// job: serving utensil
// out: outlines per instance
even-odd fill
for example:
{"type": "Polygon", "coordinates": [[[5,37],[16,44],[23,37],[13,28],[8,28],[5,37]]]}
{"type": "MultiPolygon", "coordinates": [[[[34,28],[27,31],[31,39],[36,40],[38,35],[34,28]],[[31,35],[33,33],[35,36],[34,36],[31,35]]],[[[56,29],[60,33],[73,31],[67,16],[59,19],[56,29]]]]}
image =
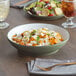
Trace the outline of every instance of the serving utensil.
{"type": "Polygon", "coordinates": [[[46,68],[42,67],[38,66],[40,65],[35,65],[36,67],[43,71],[51,71],[54,67],[58,66],[62,66],[75,65],[76,63],[76,62],[69,62],[67,63],[62,63],[56,64],[46,68]]]}
{"type": "Polygon", "coordinates": [[[21,1],[17,3],[14,4],[14,6],[20,5],[25,3],[29,1],[30,0],[24,0],[22,1],[21,1]]]}

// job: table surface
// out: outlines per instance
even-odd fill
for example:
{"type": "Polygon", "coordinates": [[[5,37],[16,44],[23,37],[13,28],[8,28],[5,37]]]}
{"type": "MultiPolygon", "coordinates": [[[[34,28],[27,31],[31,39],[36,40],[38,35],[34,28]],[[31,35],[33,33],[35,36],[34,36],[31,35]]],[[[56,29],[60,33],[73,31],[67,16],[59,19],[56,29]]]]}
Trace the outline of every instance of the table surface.
{"type": "MultiPolygon", "coordinates": [[[[33,60],[33,57],[29,57],[19,56],[18,52],[17,54],[17,49],[14,48],[9,42],[7,38],[7,34],[9,30],[18,25],[30,23],[46,23],[53,24],[58,26],[62,26],[61,25],[66,19],[64,17],[60,19],[52,21],[47,21],[43,20],[33,19],[24,14],[24,12],[20,9],[12,8],[11,7],[10,12],[7,19],[5,20],[10,24],[9,28],[2,30],[0,30],[0,76],[29,76],[29,74],[26,67],[25,62],[30,61],[32,58],[33,60]]],[[[74,59],[72,60],[76,59],[76,28],[72,29],[66,29],[69,31],[70,35],[70,39],[66,45],[62,48],[61,47],[60,51],[55,54],[51,55],[52,56],[40,57],[41,58],[59,59],[63,59],[61,60],[66,59],[74,59]]],[[[76,18],[74,18],[73,21],[76,22],[76,18]]],[[[35,74],[34,76],[36,76],[35,74]]]]}

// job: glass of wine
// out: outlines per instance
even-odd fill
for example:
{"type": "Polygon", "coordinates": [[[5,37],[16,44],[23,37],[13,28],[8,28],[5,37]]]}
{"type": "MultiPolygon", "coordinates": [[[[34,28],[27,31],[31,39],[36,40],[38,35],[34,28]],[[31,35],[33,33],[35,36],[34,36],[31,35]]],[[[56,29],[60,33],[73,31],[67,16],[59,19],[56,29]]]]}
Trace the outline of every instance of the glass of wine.
{"type": "Polygon", "coordinates": [[[8,27],[9,25],[9,24],[5,22],[5,20],[7,17],[9,10],[9,4],[10,6],[9,0],[0,0],[0,29],[4,29],[8,27]]]}
{"type": "Polygon", "coordinates": [[[72,20],[76,15],[76,0],[62,0],[62,10],[64,15],[67,19],[68,20],[61,25],[65,28],[72,28],[76,27],[76,23],[72,22],[72,20]]]}

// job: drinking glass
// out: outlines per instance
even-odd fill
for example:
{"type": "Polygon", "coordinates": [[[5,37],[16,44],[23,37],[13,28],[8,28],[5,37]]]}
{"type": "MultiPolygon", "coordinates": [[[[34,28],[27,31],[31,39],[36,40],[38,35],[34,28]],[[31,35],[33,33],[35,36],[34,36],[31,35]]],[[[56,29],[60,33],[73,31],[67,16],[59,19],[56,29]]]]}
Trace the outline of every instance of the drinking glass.
{"type": "Polygon", "coordinates": [[[9,11],[9,7],[10,5],[9,0],[0,0],[0,29],[4,29],[8,27],[9,25],[9,24],[5,22],[5,20],[7,17],[9,11]]]}
{"type": "Polygon", "coordinates": [[[76,23],[72,22],[72,20],[76,15],[76,0],[62,0],[62,10],[64,15],[67,19],[68,20],[61,25],[65,28],[72,28],[76,27],[76,23]]]}

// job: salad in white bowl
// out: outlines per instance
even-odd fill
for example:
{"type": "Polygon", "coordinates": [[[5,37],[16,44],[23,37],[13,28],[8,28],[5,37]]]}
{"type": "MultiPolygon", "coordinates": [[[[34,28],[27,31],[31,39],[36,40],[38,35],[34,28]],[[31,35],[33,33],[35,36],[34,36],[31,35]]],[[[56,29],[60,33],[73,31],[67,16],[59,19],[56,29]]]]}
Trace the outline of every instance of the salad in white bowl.
{"type": "Polygon", "coordinates": [[[37,1],[32,3],[28,6],[23,9],[25,10],[32,14],[39,16],[59,16],[63,15],[63,13],[61,7],[61,2],[57,0],[39,0],[37,1]]]}

